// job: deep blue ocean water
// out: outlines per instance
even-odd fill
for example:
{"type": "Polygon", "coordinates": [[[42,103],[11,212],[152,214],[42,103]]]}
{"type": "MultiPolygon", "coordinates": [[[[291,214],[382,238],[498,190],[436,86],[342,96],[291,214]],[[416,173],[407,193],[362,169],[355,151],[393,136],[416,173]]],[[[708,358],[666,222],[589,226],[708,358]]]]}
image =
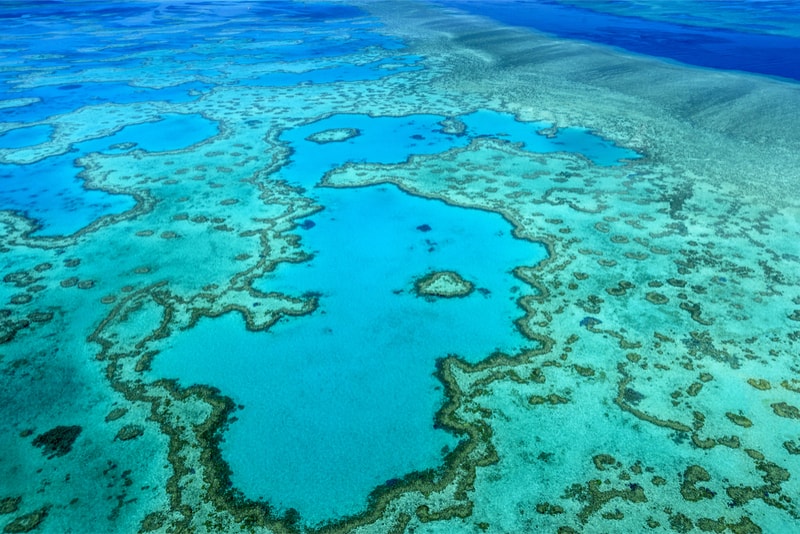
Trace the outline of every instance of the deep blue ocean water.
{"type": "MultiPolygon", "coordinates": [[[[564,38],[588,41],[621,48],[639,54],[663,58],[691,65],[715,69],[736,70],[785,78],[800,80],[800,38],[759,33],[757,29],[747,32],[652,20],[644,17],[621,16],[564,4],[550,0],[477,1],[473,0],[436,0],[439,4],[453,7],[490,18],[512,26],[522,26],[564,38]]],[[[800,20],[800,4],[777,2],[778,6],[789,9],[780,11],[783,18],[800,20]]],[[[751,9],[759,13],[770,8],[771,2],[750,2],[751,9]]],[[[744,1],[739,3],[746,11],[748,2],[744,1]]],[[[603,6],[604,2],[597,2],[597,6],[603,6]]]]}

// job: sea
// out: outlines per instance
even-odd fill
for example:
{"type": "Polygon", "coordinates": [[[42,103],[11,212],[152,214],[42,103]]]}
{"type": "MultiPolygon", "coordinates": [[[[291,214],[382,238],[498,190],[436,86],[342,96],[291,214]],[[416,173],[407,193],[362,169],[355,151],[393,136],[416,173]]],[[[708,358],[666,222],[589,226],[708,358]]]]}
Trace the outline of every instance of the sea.
{"type": "Polygon", "coordinates": [[[0,527],[6,533],[520,533],[691,532],[784,533],[800,531],[800,84],[800,3],[782,0],[294,0],[0,0],[0,527]]]}

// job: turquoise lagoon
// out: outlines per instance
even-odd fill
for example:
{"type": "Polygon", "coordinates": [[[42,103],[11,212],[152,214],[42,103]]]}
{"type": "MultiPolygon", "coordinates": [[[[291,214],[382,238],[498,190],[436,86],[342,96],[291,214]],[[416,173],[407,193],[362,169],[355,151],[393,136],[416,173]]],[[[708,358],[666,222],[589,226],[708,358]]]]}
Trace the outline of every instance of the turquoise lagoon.
{"type": "MultiPolygon", "coordinates": [[[[454,353],[473,363],[496,351],[514,355],[538,345],[520,334],[512,321],[522,314],[516,300],[532,291],[511,273],[517,267],[534,266],[548,256],[544,246],[513,237],[513,227],[498,214],[458,208],[401,193],[395,186],[374,186],[363,189],[318,188],[309,193],[324,209],[299,223],[302,244],[314,257],[300,265],[284,265],[253,284],[257,290],[295,295],[320,294],[320,307],[308,317],[283,320],[264,333],[249,333],[238,316],[202,321],[156,359],[152,370],[159,377],[178,377],[183,384],[208,384],[230,393],[243,407],[222,450],[232,470],[234,485],[249,495],[263,496],[281,508],[295,507],[311,524],[362,511],[369,491],[410,471],[434,468],[440,463],[442,449],[453,449],[455,441],[444,430],[434,430],[432,417],[442,403],[441,386],[431,373],[436,359],[454,353]],[[414,281],[429,272],[456,271],[479,288],[466,298],[423,298],[414,294],[414,281]]],[[[637,156],[582,131],[562,130],[551,140],[535,132],[550,125],[517,123],[512,115],[481,110],[459,118],[467,127],[459,137],[442,132],[442,116],[371,117],[363,115],[336,115],[287,131],[281,137],[292,151],[291,162],[274,177],[313,188],[326,171],[350,162],[390,164],[403,162],[413,155],[437,153],[468,144],[470,136],[498,136],[540,152],[574,150],[595,161],[617,164],[620,158],[637,156]],[[321,143],[311,140],[315,134],[344,130],[352,132],[346,140],[321,143]]]]}
{"type": "Polygon", "coordinates": [[[17,148],[22,148],[43,143],[49,140],[53,130],[50,125],[43,125],[24,127],[11,130],[0,136],[0,148],[12,149],[17,148]]]}
{"type": "Polygon", "coordinates": [[[0,59],[0,358],[3,409],[0,469],[0,521],[5,531],[80,532],[420,532],[793,531],[800,522],[793,496],[800,490],[800,384],[796,362],[800,315],[800,210],[796,198],[800,148],[795,65],[785,59],[796,47],[800,14],[781,5],[700,2],[683,16],[667,3],[546,1],[520,2],[143,2],[105,5],[82,2],[0,7],[4,30],[0,59]],[[459,290],[426,293],[423,281],[441,274],[463,281],[459,290]]]}
{"type": "MultiPolygon", "coordinates": [[[[199,115],[166,114],[154,122],[126,126],[111,135],[73,144],[67,154],[50,156],[26,165],[0,165],[0,175],[3,179],[0,188],[0,198],[5,209],[20,211],[38,223],[37,235],[72,235],[104,216],[122,213],[134,207],[134,199],[127,195],[113,194],[85,187],[85,181],[79,178],[81,156],[90,153],[118,154],[136,149],[148,152],[167,152],[186,148],[214,136],[218,132],[217,125],[199,115]]],[[[5,136],[11,136],[22,130],[51,131],[51,126],[45,125],[10,130],[5,136]]],[[[28,148],[40,145],[47,139],[33,138],[29,134],[25,137],[27,144],[15,148],[28,148]]]]}

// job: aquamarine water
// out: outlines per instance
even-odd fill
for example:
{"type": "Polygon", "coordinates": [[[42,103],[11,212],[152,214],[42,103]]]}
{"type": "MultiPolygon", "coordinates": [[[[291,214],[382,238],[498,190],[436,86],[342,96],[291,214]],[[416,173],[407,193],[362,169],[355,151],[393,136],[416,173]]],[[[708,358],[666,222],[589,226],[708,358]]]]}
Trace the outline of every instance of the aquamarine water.
{"type": "Polygon", "coordinates": [[[800,490],[800,380],[796,375],[800,316],[800,210],[796,197],[800,148],[796,62],[800,21],[793,6],[775,2],[429,1],[213,1],[104,4],[87,1],[0,5],[0,405],[0,522],[5,532],[612,532],[793,532],[800,523],[794,497],[800,490]]]}
{"type": "Polygon", "coordinates": [[[51,126],[44,124],[45,125],[32,126],[13,129],[0,136],[0,148],[9,149],[21,148],[41,144],[49,140],[53,131],[51,126]]]}
{"type": "Polygon", "coordinates": [[[467,133],[472,136],[484,136],[497,137],[512,143],[521,143],[525,150],[535,153],[546,153],[561,152],[576,153],[591,160],[595,165],[608,166],[619,165],[624,159],[636,159],[642,156],[631,149],[618,146],[585,128],[571,127],[556,128],[554,133],[549,131],[556,125],[544,122],[527,123],[518,121],[511,113],[500,113],[489,110],[479,110],[458,118],[465,123],[467,133]]]}
{"type": "Polygon", "coordinates": [[[230,392],[237,403],[244,405],[222,450],[231,467],[233,483],[248,495],[265,497],[281,508],[295,507],[311,523],[360,512],[371,489],[411,471],[438,467],[443,447],[454,448],[456,441],[442,429],[435,430],[431,419],[442,403],[441,386],[431,373],[436,359],[454,352],[473,362],[498,349],[514,354],[532,342],[521,336],[505,318],[519,313],[514,301],[521,293],[520,283],[508,271],[514,266],[536,263],[546,255],[542,247],[514,240],[508,224],[495,214],[476,212],[461,213],[439,202],[415,199],[389,187],[338,192],[321,197],[327,204],[313,228],[301,232],[303,245],[316,254],[308,264],[285,266],[255,283],[257,289],[299,295],[310,292],[320,293],[320,307],[310,316],[281,322],[262,334],[247,332],[241,318],[234,315],[202,322],[185,334],[176,337],[175,345],[153,364],[156,376],[179,377],[183,384],[204,383],[230,392]],[[463,299],[428,301],[413,294],[413,279],[433,270],[457,270],[484,290],[463,299]],[[482,255],[478,242],[493,242],[496,252],[492,261],[482,255]],[[216,346],[228,355],[223,359],[207,348],[216,346]],[[415,227],[427,223],[434,229],[424,234],[415,227]],[[308,492],[306,488],[323,483],[317,492],[308,492]]]}
{"type": "Polygon", "coordinates": [[[110,154],[117,154],[132,150],[142,150],[146,152],[166,152],[183,150],[212,138],[219,133],[219,126],[213,121],[206,119],[201,114],[164,114],[156,121],[126,126],[109,136],[74,145],[74,147],[86,153],[99,152],[110,154]]]}
{"type": "MultiPolygon", "coordinates": [[[[514,267],[534,265],[548,256],[543,246],[513,238],[512,227],[497,214],[452,208],[444,203],[406,195],[392,186],[363,189],[316,189],[312,194],[324,210],[300,222],[301,242],[315,257],[303,265],[284,265],[253,283],[256,290],[294,295],[319,294],[320,306],[311,316],[280,323],[263,333],[248,333],[241,319],[234,317],[199,323],[156,360],[153,370],[158,377],[179,377],[183,384],[206,383],[230,393],[244,408],[232,430],[238,438],[227,441],[222,451],[232,470],[234,484],[248,495],[260,495],[281,508],[296,508],[311,524],[361,511],[372,488],[411,471],[436,468],[443,448],[453,449],[455,439],[430,423],[442,402],[441,387],[430,373],[437,359],[452,353],[474,362],[497,350],[514,355],[537,344],[521,335],[509,319],[521,314],[515,299],[530,293],[512,273],[514,267]],[[414,280],[432,271],[456,271],[481,288],[465,299],[424,299],[414,294],[414,280]],[[228,357],[220,359],[217,351],[207,349],[220,341],[228,357]],[[306,491],[324,480],[319,492],[306,491]],[[494,252],[490,258],[484,254],[487,243],[494,252]]],[[[313,188],[327,170],[352,161],[387,164],[402,162],[413,154],[435,153],[467,144],[468,138],[441,133],[442,116],[408,116],[400,118],[337,115],[285,132],[293,160],[275,178],[313,188]],[[314,133],[339,128],[357,129],[360,134],[348,141],[319,144],[305,139],[314,133]]]]}
{"type": "MultiPolygon", "coordinates": [[[[0,198],[5,209],[14,210],[23,213],[38,224],[35,234],[40,236],[71,235],[108,215],[120,214],[134,207],[134,199],[124,194],[110,194],[94,188],[87,190],[79,176],[82,169],[79,161],[81,157],[91,153],[118,154],[136,149],[148,152],[166,152],[184,149],[212,137],[218,133],[218,125],[197,114],[190,115],[166,114],[155,121],[127,126],[110,135],[78,143],[73,143],[67,154],[48,157],[27,165],[0,165],[0,198]]],[[[40,139],[31,139],[30,133],[24,138],[25,144],[13,148],[26,148],[42,144],[40,139]]],[[[30,127],[26,129],[43,128],[51,130],[48,125],[30,127]]],[[[20,130],[11,130],[7,136],[20,130]]]]}

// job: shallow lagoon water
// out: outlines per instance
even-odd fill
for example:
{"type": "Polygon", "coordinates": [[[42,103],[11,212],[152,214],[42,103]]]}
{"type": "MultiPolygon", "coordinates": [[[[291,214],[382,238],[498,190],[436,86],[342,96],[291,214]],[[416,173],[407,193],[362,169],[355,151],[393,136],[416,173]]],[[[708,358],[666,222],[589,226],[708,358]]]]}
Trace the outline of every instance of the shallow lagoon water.
{"type": "Polygon", "coordinates": [[[12,149],[25,147],[40,144],[46,142],[50,137],[53,130],[51,126],[47,125],[32,126],[14,129],[7,132],[0,136],[0,148],[12,149]]]}
{"type": "MultiPolygon", "coordinates": [[[[25,165],[0,165],[0,195],[4,208],[21,212],[38,223],[37,236],[70,235],[88,226],[104,216],[122,213],[133,208],[135,204],[134,198],[120,194],[109,194],[103,191],[87,190],[78,175],[82,171],[76,161],[87,154],[98,152],[109,154],[118,154],[136,149],[151,152],[167,152],[185,148],[210,138],[218,132],[217,125],[198,114],[192,115],[167,114],[156,121],[128,126],[109,136],[73,144],[68,154],[48,157],[34,163],[25,165]]],[[[24,145],[14,148],[27,148],[41,143],[41,138],[30,138],[26,136],[24,145]]],[[[37,129],[52,130],[49,125],[40,125],[37,129]]],[[[19,130],[11,130],[7,136],[19,130]]]]}
{"type": "MultiPolygon", "coordinates": [[[[548,256],[543,246],[513,237],[512,227],[497,214],[458,208],[404,194],[392,186],[375,186],[365,189],[316,188],[311,193],[324,210],[300,223],[302,243],[315,255],[307,264],[284,266],[254,283],[256,290],[294,295],[320,294],[320,307],[310,317],[279,323],[265,333],[248,333],[238,317],[201,322],[156,359],[152,372],[159,377],[177,377],[183,384],[202,383],[227,391],[244,407],[222,451],[233,472],[232,481],[249,496],[263,496],[280,508],[296,508],[310,524],[360,512],[371,489],[408,472],[435,468],[443,447],[453,448],[455,442],[442,429],[434,430],[430,420],[443,401],[440,388],[430,372],[436,359],[454,353],[473,363],[496,351],[514,355],[538,345],[518,333],[512,322],[522,314],[516,300],[529,292],[511,272],[517,267],[534,266],[548,256]],[[425,298],[414,294],[414,281],[429,272],[456,271],[479,288],[465,298],[425,298]],[[308,493],[307,489],[323,481],[321,489],[308,493]],[[229,354],[224,360],[217,357],[223,348],[229,354]]],[[[539,152],[572,151],[609,163],[636,153],[615,148],[581,131],[574,146],[563,140],[564,131],[552,141],[535,132],[546,125],[517,123],[512,116],[480,111],[463,117],[467,135],[455,136],[442,132],[442,116],[430,115],[374,118],[361,115],[336,115],[283,133],[292,151],[292,162],[275,177],[312,188],[327,171],[348,162],[390,164],[403,162],[413,154],[429,154],[467,145],[470,136],[498,135],[539,152]],[[349,139],[321,144],[312,140],[315,133],[345,129],[354,133],[349,139]]]]}
{"type": "MultiPolygon", "coordinates": [[[[194,82],[163,88],[136,87],[129,84],[117,82],[107,82],[103,83],[69,83],[58,85],[49,85],[32,88],[24,91],[25,98],[37,98],[37,102],[25,107],[0,110],[0,117],[7,121],[19,121],[32,122],[46,119],[51,116],[69,112],[88,104],[95,105],[106,103],[122,104],[148,101],[187,102],[195,99],[211,86],[205,84],[194,82]]],[[[0,93],[0,99],[10,99],[19,96],[19,92],[11,93],[0,93]]]]}
{"type": "Polygon", "coordinates": [[[392,188],[381,187],[319,195],[327,209],[311,219],[317,225],[302,232],[303,244],[316,254],[308,264],[282,266],[256,283],[258,289],[298,295],[309,292],[320,293],[320,306],[311,316],[282,322],[263,333],[250,333],[237,315],[201,322],[189,332],[175,337],[175,346],[157,357],[152,370],[156,376],[178,377],[183,384],[204,383],[231,392],[236,402],[244,405],[222,450],[233,471],[232,481],[249,496],[263,495],[282,508],[294,507],[312,524],[329,518],[360,512],[371,489],[411,471],[436,468],[443,446],[454,447],[453,437],[433,427],[433,415],[443,403],[441,387],[432,375],[435,359],[454,352],[474,362],[496,349],[514,353],[532,342],[520,336],[509,319],[521,313],[515,304],[521,285],[508,271],[516,265],[536,264],[546,254],[540,246],[513,239],[510,226],[497,215],[475,211],[464,214],[439,202],[415,199],[392,188]],[[476,292],[461,299],[426,299],[413,295],[413,280],[432,270],[455,270],[490,294],[476,292]],[[492,259],[486,257],[477,243],[494,242],[492,259]],[[422,223],[432,226],[428,233],[416,230],[422,223]],[[306,488],[319,484],[319,491],[308,492],[306,488]],[[228,356],[222,359],[217,356],[222,349],[228,356]]]}
{"type": "Polygon", "coordinates": [[[800,489],[796,361],[800,312],[800,225],[794,191],[800,176],[796,85],[784,52],[796,46],[790,9],[768,28],[770,6],[754,2],[749,25],[746,7],[704,2],[683,19],[673,3],[545,2],[536,12],[585,16],[536,18],[531,2],[504,3],[372,2],[226,2],[44,5],[35,13],[8,7],[0,60],[0,210],[0,361],[3,397],[0,522],[5,530],[143,532],[315,532],[368,532],[793,531],[800,515],[792,498],[800,489]],[[685,46],[710,45],[686,57],[685,46]],[[630,39],[637,32],[666,40],[630,39]],[[558,38],[518,28],[531,25],[558,38]],[[506,22],[509,4],[521,14],[506,22]]]}

